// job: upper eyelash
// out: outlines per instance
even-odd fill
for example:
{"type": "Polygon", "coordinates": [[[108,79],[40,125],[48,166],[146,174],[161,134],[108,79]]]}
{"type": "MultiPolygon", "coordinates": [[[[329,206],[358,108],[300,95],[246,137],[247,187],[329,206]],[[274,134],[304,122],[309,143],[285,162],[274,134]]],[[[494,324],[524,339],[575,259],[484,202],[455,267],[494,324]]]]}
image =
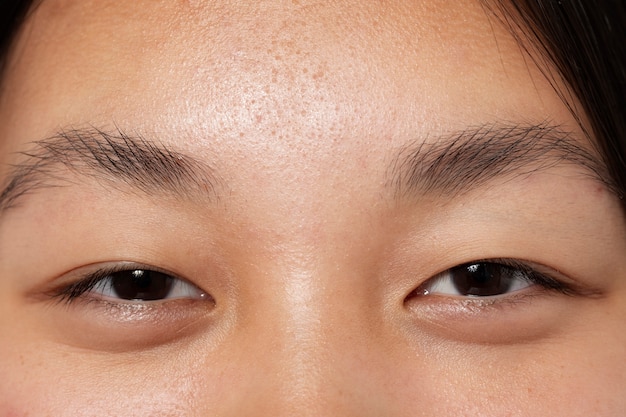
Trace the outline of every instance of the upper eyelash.
{"type": "MultiPolygon", "coordinates": [[[[158,271],[158,268],[136,265],[117,265],[103,268],[88,274],[72,283],[54,291],[52,295],[60,301],[68,304],[72,303],[93,289],[102,280],[115,273],[135,269],[141,269],[153,271],[158,271]]],[[[465,263],[463,265],[479,263],[484,263],[499,264],[509,268],[520,270],[526,274],[531,282],[551,291],[556,291],[568,295],[576,295],[580,293],[576,288],[552,277],[546,273],[540,272],[534,267],[522,261],[508,258],[493,258],[491,259],[482,259],[465,263]]],[[[176,279],[181,279],[174,275],[161,270],[176,279]]]]}
{"type": "Polygon", "coordinates": [[[117,265],[109,267],[103,267],[92,273],[85,274],[83,277],[70,284],[56,290],[52,292],[52,296],[62,302],[69,304],[79,299],[85,294],[94,289],[97,284],[109,276],[116,273],[131,270],[141,270],[162,272],[176,279],[182,279],[170,273],[154,267],[137,265],[138,264],[128,264],[124,265],[117,265]]]}
{"type": "MultiPolygon", "coordinates": [[[[545,289],[562,293],[566,295],[578,295],[579,291],[573,286],[563,282],[551,276],[549,272],[541,272],[527,262],[509,258],[494,258],[490,259],[483,259],[466,263],[463,265],[471,264],[484,263],[499,264],[509,268],[520,270],[526,275],[533,284],[539,285],[545,289]]],[[[542,265],[538,265],[543,269],[551,269],[542,265]]],[[[554,274],[558,273],[556,270],[554,274]]]]}
{"type": "MultiPolygon", "coordinates": [[[[566,280],[557,278],[560,274],[560,272],[544,265],[533,262],[510,258],[482,258],[458,264],[447,269],[422,282],[419,286],[412,291],[410,295],[420,295],[434,279],[439,279],[449,272],[457,268],[470,266],[476,264],[487,264],[498,265],[520,271],[524,274],[528,282],[539,287],[543,290],[549,292],[554,292],[570,296],[588,296],[597,294],[566,280]]],[[[488,299],[494,302],[506,301],[512,298],[513,294],[500,294],[502,295],[483,297],[476,297],[458,296],[469,302],[483,302],[488,299]]]]}
{"type": "Polygon", "coordinates": [[[73,283],[56,290],[53,295],[61,301],[69,304],[94,288],[98,282],[105,278],[112,273],[117,272],[112,269],[102,269],[86,276],[73,283]]]}

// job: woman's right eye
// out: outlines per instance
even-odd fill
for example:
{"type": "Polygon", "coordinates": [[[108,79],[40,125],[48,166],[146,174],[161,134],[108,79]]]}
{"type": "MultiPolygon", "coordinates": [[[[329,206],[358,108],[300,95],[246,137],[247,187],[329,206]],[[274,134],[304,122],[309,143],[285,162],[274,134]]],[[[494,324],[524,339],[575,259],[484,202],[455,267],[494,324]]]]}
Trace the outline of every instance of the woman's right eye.
{"type": "Polygon", "coordinates": [[[101,270],[82,279],[60,290],[58,295],[62,299],[69,302],[82,298],[100,299],[115,302],[149,302],[179,299],[190,299],[201,300],[208,299],[209,295],[198,287],[164,272],[153,270],[136,268],[138,269],[101,270]]]}
{"type": "Polygon", "coordinates": [[[45,300],[68,307],[51,309],[51,322],[62,332],[63,342],[108,351],[122,351],[146,348],[167,343],[198,331],[216,328],[218,313],[214,297],[191,282],[161,268],[129,261],[111,261],[82,266],[60,276],[54,286],[42,294],[45,300]]]}

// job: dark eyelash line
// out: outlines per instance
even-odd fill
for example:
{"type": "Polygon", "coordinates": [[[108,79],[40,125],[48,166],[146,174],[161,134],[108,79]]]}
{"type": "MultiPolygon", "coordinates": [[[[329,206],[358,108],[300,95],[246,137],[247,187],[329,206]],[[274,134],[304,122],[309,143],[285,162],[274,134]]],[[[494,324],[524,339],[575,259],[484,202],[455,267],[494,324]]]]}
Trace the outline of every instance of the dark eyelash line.
{"type": "MultiPolygon", "coordinates": [[[[494,258],[468,262],[468,264],[489,263],[502,265],[509,268],[521,271],[528,279],[533,284],[538,285],[547,290],[561,293],[565,295],[572,296],[580,295],[581,291],[573,285],[568,284],[561,281],[550,276],[550,272],[540,272],[537,268],[548,269],[550,268],[539,265],[534,267],[523,261],[506,258],[494,258]]],[[[554,275],[559,271],[553,271],[554,275]]]]}
{"type": "Polygon", "coordinates": [[[53,296],[63,303],[70,304],[72,303],[94,288],[98,283],[112,274],[133,268],[126,265],[123,266],[115,266],[102,268],[92,273],[87,274],[74,282],[61,288],[57,289],[52,292],[53,296]]]}
{"type": "MultiPolygon", "coordinates": [[[[74,282],[70,284],[57,289],[51,292],[52,297],[57,299],[62,303],[71,304],[82,297],[87,293],[92,290],[103,280],[116,273],[126,271],[133,269],[140,269],[153,271],[159,269],[153,267],[143,266],[135,264],[126,264],[100,268],[94,272],[86,274],[74,282]]],[[[549,291],[554,291],[565,295],[572,296],[580,295],[582,291],[574,286],[570,285],[552,277],[549,272],[540,272],[534,267],[522,261],[506,258],[493,258],[491,259],[483,259],[469,262],[465,265],[484,263],[499,264],[509,268],[521,271],[528,279],[532,284],[537,285],[549,291]]],[[[167,274],[175,278],[180,279],[171,274],[167,274]]]]}
{"type": "Polygon", "coordinates": [[[94,272],[84,274],[74,282],[52,291],[50,295],[61,303],[71,304],[79,299],[92,290],[103,280],[117,273],[132,270],[139,270],[159,272],[166,274],[181,281],[182,279],[173,274],[156,267],[132,263],[128,262],[123,264],[103,267],[94,272]]]}

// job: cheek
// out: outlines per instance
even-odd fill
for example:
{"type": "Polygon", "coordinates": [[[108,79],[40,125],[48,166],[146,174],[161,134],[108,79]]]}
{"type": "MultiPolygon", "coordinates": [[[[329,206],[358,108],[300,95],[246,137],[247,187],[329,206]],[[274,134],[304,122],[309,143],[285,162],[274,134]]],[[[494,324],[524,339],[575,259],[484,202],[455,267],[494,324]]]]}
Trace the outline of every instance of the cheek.
{"type": "Polygon", "coordinates": [[[105,365],[101,359],[94,359],[83,352],[62,350],[57,346],[40,345],[41,352],[29,351],[18,354],[0,351],[5,358],[13,358],[13,360],[0,360],[0,369],[3,377],[0,383],[0,416],[71,416],[172,415],[188,415],[192,401],[190,383],[174,373],[168,374],[159,368],[151,367],[141,370],[129,363],[105,365]]]}
{"type": "MultiPolygon", "coordinates": [[[[35,414],[46,415],[50,410],[51,399],[56,388],[49,389],[55,386],[58,381],[54,374],[46,368],[47,356],[33,350],[35,346],[30,342],[25,342],[26,334],[18,332],[11,332],[11,328],[2,323],[0,326],[3,330],[2,339],[0,343],[0,399],[0,416],[26,416],[35,414]],[[11,343],[5,343],[5,337],[11,341],[11,343]],[[53,385],[46,381],[55,381],[53,385]]],[[[4,311],[2,316],[7,317],[4,311]]]]}
{"type": "Polygon", "coordinates": [[[415,415],[417,409],[421,415],[510,416],[619,416],[626,408],[626,399],[623,394],[626,383],[626,368],[624,364],[626,337],[616,330],[623,328],[615,321],[606,320],[596,324],[594,331],[587,327],[576,333],[570,330],[549,339],[523,344],[499,345],[470,345],[445,341],[428,345],[439,347],[428,350],[419,347],[413,355],[405,355],[402,365],[385,374],[394,376],[388,380],[395,398],[395,407],[402,411],[397,415],[415,415]]]}

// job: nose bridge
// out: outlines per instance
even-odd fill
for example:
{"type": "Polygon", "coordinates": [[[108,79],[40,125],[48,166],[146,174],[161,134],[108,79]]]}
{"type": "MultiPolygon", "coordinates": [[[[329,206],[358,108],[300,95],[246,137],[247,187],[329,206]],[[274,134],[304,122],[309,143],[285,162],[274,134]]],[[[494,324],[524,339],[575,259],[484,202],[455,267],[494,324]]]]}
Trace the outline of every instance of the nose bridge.
{"type": "Polygon", "coordinates": [[[382,358],[383,349],[384,330],[382,286],[375,274],[376,258],[366,256],[379,248],[362,223],[369,219],[342,212],[340,207],[345,201],[316,205],[308,198],[303,201],[287,201],[281,210],[263,210],[263,221],[254,223],[246,218],[239,222],[247,242],[247,246],[233,246],[232,252],[249,262],[239,263],[233,273],[236,278],[236,322],[232,329],[232,335],[224,349],[233,349],[236,360],[227,370],[239,384],[237,388],[242,395],[230,394],[235,415],[312,416],[360,416],[385,414],[380,407],[370,404],[375,398],[380,404],[380,395],[372,395],[378,382],[386,376],[380,371],[389,360],[382,358]],[[239,403],[238,398],[246,398],[245,403],[239,403]]]}
{"type": "Polygon", "coordinates": [[[254,351],[255,363],[251,364],[251,373],[257,373],[251,386],[257,406],[257,411],[264,410],[261,414],[314,416],[327,415],[366,415],[372,411],[367,408],[367,397],[360,382],[370,382],[366,375],[367,352],[361,345],[367,331],[363,318],[365,313],[357,311],[364,307],[356,290],[354,294],[346,294],[350,281],[354,278],[335,268],[323,268],[323,260],[314,265],[307,262],[294,262],[292,257],[288,267],[272,269],[273,287],[261,294],[257,300],[253,320],[246,330],[251,336],[252,345],[246,348],[254,351]]]}
{"type": "Polygon", "coordinates": [[[333,306],[327,306],[328,297],[325,293],[329,289],[324,285],[320,285],[314,281],[322,278],[307,270],[299,270],[290,272],[290,279],[284,281],[284,302],[277,307],[281,310],[280,319],[275,323],[278,327],[273,330],[281,338],[277,348],[280,360],[275,363],[278,374],[282,376],[282,389],[287,397],[291,397],[299,402],[307,401],[306,397],[320,397],[321,392],[328,381],[327,366],[330,361],[329,354],[332,350],[333,340],[329,340],[328,323],[326,319],[327,309],[333,306]]]}
{"type": "Polygon", "coordinates": [[[337,305],[335,294],[337,290],[332,283],[333,279],[324,275],[319,269],[313,270],[307,268],[289,272],[289,279],[284,280],[283,293],[283,302],[276,307],[280,310],[273,332],[281,340],[276,347],[280,360],[275,363],[284,383],[282,388],[287,396],[292,396],[294,400],[307,401],[306,397],[320,398],[324,396],[323,391],[329,389],[336,369],[331,370],[339,361],[334,357],[338,351],[337,346],[350,331],[341,321],[336,307],[348,307],[337,305]],[[338,333],[333,330],[333,326],[343,329],[338,333]]]}

